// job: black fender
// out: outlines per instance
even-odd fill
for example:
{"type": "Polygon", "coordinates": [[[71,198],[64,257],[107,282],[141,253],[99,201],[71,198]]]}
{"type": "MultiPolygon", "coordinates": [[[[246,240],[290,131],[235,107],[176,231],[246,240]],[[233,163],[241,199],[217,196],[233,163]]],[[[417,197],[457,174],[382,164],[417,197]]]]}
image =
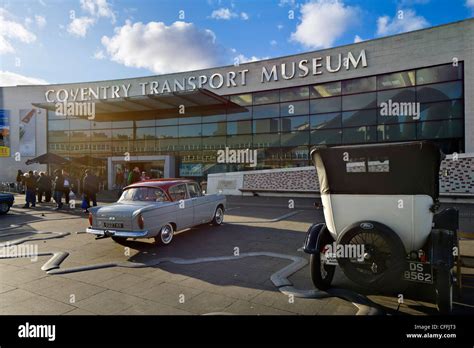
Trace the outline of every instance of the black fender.
{"type": "Polygon", "coordinates": [[[454,265],[454,248],[456,245],[455,236],[455,232],[451,230],[445,229],[440,229],[436,228],[431,231],[431,263],[435,269],[451,269],[454,265]]]}
{"type": "Polygon", "coordinates": [[[456,238],[456,233],[459,228],[459,213],[458,209],[454,208],[448,208],[443,210],[438,213],[434,214],[433,219],[434,229],[444,229],[454,231],[456,238]]]}
{"type": "Polygon", "coordinates": [[[326,228],[326,224],[324,223],[320,223],[318,224],[314,224],[308,229],[306,237],[304,243],[303,248],[304,252],[309,254],[313,254],[317,253],[316,246],[318,235],[326,228]]]}

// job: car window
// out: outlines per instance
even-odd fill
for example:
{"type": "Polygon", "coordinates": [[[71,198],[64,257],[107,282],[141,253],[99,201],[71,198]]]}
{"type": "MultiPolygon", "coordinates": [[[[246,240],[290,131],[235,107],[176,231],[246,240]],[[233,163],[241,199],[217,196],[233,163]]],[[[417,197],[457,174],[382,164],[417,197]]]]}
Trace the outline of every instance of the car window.
{"type": "Polygon", "coordinates": [[[158,188],[154,188],[140,187],[138,188],[131,188],[124,191],[119,201],[142,201],[163,202],[168,201],[168,198],[164,192],[158,188]]]}
{"type": "Polygon", "coordinates": [[[188,198],[187,195],[186,185],[184,184],[179,184],[174,186],[173,186],[168,190],[170,195],[173,200],[173,201],[177,201],[188,198]]]}
{"type": "Polygon", "coordinates": [[[191,198],[198,197],[199,197],[202,195],[198,184],[196,183],[189,183],[188,186],[189,194],[191,198]]]}

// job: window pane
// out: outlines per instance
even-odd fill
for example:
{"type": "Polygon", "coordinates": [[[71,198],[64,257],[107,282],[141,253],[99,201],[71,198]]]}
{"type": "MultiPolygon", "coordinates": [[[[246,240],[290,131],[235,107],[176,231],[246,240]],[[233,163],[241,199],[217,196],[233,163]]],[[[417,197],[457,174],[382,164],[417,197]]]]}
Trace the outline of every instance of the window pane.
{"type": "Polygon", "coordinates": [[[230,113],[227,114],[227,120],[230,121],[243,120],[252,118],[252,107],[246,107],[247,111],[242,112],[230,113]]]}
{"type": "Polygon", "coordinates": [[[112,122],[108,121],[107,122],[101,121],[95,121],[91,122],[91,128],[94,129],[108,129],[112,128],[112,122]]]}
{"type": "Polygon", "coordinates": [[[378,107],[381,103],[388,102],[389,99],[393,102],[416,102],[415,88],[404,88],[402,89],[398,89],[383,91],[377,93],[377,97],[378,107]]]}
{"type": "Polygon", "coordinates": [[[112,121],[112,128],[130,128],[134,126],[133,123],[133,121],[112,121]]]}
{"type": "Polygon", "coordinates": [[[110,130],[92,130],[91,133],[91,141],[110,141],[112,138],[112,131],[110,130]]]}
{"type": "Polygon", "coordinates": [[[253,146],[254,148],[273,147],[279,147],[280,145],[280,134],[258,134],[253,137],[253,146]]]}
{"type": "Polygon", "coordinates": [[[462,81],[455,82],[450,82],[446,83],[429,85],[427,86],[417,87],[417,92],[418,102],[424,103],[422,102],[438,101],[450,99],[457,99],[462,98],[462,81]]]}
{"type": "Polygon", "coordinates": [[[148,128],[136,128],[136,139],[141,140],[151,139],[155,139],[156,138],[155,133],[155,127],[150,127],[148,128]]]}
{"type": "Polygon", "coordinates": [[[339,111],[341,110],[341,97],[336,97],[332,98],[328,98],[312,100],[310,102],[310,113],[326,113],[330,112],[339,111]]]}
{"type": "Polygon", "coordinates": [[[173,151],[177,150],[179,145],[178,143],[178,139],[159,139],[161,140],[157,140],[156,143],[157,148],[161,151],[173,151]]]}
{"type": "Polygon", "coordinates": [[[296,117],[291,117],[281,118],[281,128],[282,132],[297,131],[305,130],[309,129],[309,116],[298,116],[296,117]]]}
{"type": "Polygon", "coordinates": [[[298,100],[304,99],[308,99],[309,97],[309,87],[305,86],[303,87],[299,87],[284,89],[280,90],[280,101],[282,102],[298,100]]]}
{"type": "Polygon", "coordinates": [[[370,125],[375,125],[377,120],[377,109],[373,109],[369,110],[362,110],[343,112],[342,119],[343,127],[353,126],[370,125]]]}
{"type": "Polygon", "coordinates": [[[224,136],[214,136],[210,137],[202,138],[202,147],[204,150],[208,150],[225,148],[226,144],[226,137],[224,136]]]}
{"type": "Polygon", "coordinates": [[[50,130],[48,133],[48,142],[59,142],[57,143],[64,142],[69,142],[69,131],[54,130],[50,130]]]}
{"type": "Polygon", "coordinates": [[[376,108],[376,93],[366,93],[364,94],[345,96],[342,97],[342,106],[343,110],[352,110],[372,108],[376,108]]]}
{"type": "Polygon", "coordinates": [[[329,113],[327,114],[323,114],[311,115],[310,118],[311,125],[311,129],[337,128],[339,128],[342,126],[341,121],[341,113],[329,113]]]}
{"type": "Polygon", "coordinates": [[[445,121],[423,122],[418,123],[417,128],[418,139],[426,139],[445,138],[449,138],[462,137],[463,135],[462,129],[463,125],[462,120],[447,120],[445,121]]]}
{"type": "Polygon", "coordinates": [[[279,102],[279,93],[278,89],[273,91],[269,91],[253,93],[253,103],[254,105],[263,104],[275,103],[279,102]]]}
{"type": "Polygon", "coordinates": [[[114,140],[133,140],[133,129],[116,129],[112,130],[112,135],[114,140]]]}
{"type": "Polygon", "coordinates": [[[134,151],[144,153],[144,152],[151,153],[155,151],[155,140],[138,140],[134,141],[134,151]]]}
{"type": "Polygon", "coordinates": [[[360,127],[352,128],[347,128],[343,129],[343,144],[352,144],[372,142],[376,141],[376,127],[364,126],[360,127]]]}
{"type": "Polygon", "coordinates": [[[298,101],[300,102],[295,102],[281,103],[280,106],[280,115],[283,116],[301,115],[308,114],[309,112],[309,101],[298,101]]]}
{"type": "Polygon", "coordinates": [[[309,143],[309,131],[300,131],[302,132],[282,133],[281,136],[281,146],[291,146],[308,145],[309,143]]]}
{"type": "Polygon", "coordinates": [[[377,89],[380,90],[395,88],[407,87],[415,85],[415,71],[404,71],[406,72],[401,72],[377,76],[377,89]]]}
{"type": "Polygon", "coordinates": [[[341,139],[342,131],[339,129],[333,129],[329,130],[315,130],[311,131],[311,144],[317,145],[319,144],[323,145],[324,144],[341,144],[341,139]]]}
{"type": "Polygon", "coordinates": [[[227,122],[227,133],[228,135],[247,134],[251,134],[252,132],[252,122],[250,121],[238,121],[236,122],[227,122]]]}
{"type": "Polygon", "coordinates": [[[201,124],[196,124],[198,125],[193,125],[179,126],[179,137],[186,137],[201,136],[202,133],[201,124]]]}
{"type": "Polygon", "coordinates": [[[90,124],[92,123],[88,120],[72,119],[70,121],[70,129],[74,130],[85,129],[90,129],[90,124]]]}
{"type": "Polygon", "coordinates": [[[299,146],[301,147],[297,147],[283,148],[281,154],[281,159],[284,160],[302,160],[306,161],[309,160],[309,148],[306,146],[299,146]]]}
{"type": "Polygon", "coordinates": [[[378,109],[377,116],[377,124],[381,124],[403,123],[416,121],[417,117],[412,114],[410,115],[412,116],[401,115],[395,116],[397,115],[382,115],[381,112],[382,109],[378,109]]]}
{"type": "Polygon", "coordinates": [[[271,105],[267,105],[257,106],[253,107],[253,118],[265,118],[278,117],[279,115],[279,104],[269,104],[271,105]]]}
{"type": "Polygon", "coordinates": [[[253,147],[252,146],[252,135],[239,135],[235,136],[228,136],[227,139],[227,146],[231,148],[240,148],[244,149],[253,147]]]}
{"type": "Polygon", "coordinates": [[[448,101],[433,103],[425,104],[421,104],[420,109],[420,118],[422,121],[444,119],[459,118],[463,118],[463,104],[462,100],[454,100],[452,101],[448,101]]]}
{"type": "Polygon", "coordinates": [[[165,117],[167,118],[160,118],[156,119],[156,125],[159,126],[167,126],[178,125],[178,118],[172,117],[174,118],[165,117]]]}
{"type": "Polygon", "coordinates": [[[462,62],[459,62],[457,68],[451,64],[440,66],[421,69],[417,70],[416,75],[417,85],[424,84],[446,81],[460,79],[462,78],[462,62]]]}
{"type": "Polygon", "coordinates": [[[312,86],[310,90],[311,98],[321,98],[328,97],[337,96],[341,94],[341,82],[329,82],[331,83],[320,84],[312,86]]]}
{"type": "Polygon", "coordinates": [[[155,125],[155,119],[152,119],[148,120],[139,120],[135,121],[136,128],[137,127],[154,127],[155,125]]]}
{"type": "Polygon", "coordinates": [[[83,131],[70,131],[70,141],[78,142],[83,141],[90,141],[90,131],[86,130],[81,130],[83,131]]]}
{"type": "Polygon", "coordinates": [[[230,101],[239,105],[244,106],[252,105],[252,94],[248,94],[234,95],[230,96],[230,101]]]}
{"type": "Polygon", "coordinates": [[[177,138],[178,136],[178,127],[176,126],[172,126],[170,127],[157,127],[156,130],[156,137],[159,138],[177,138]]]}
{"type": "Polygon", "coordinates": [[[57,121],[48,121],[48,130],[69,130],[69,120],[59,120],[57,121]]]}
{"type": "Polygon", "coordinates": [[[354,79],[342,81],[342,94],[349,94],[366,92],[375,91],[376,87],[376,77],[366,77],[362,78],[354,79]]]}
{"type": "Polygon", "coordinates": [[[202,127],[202,135],[204,136],[225,135],[226,135],[226,123],[222,122],[220,123],[215,123],[203,124],[202,127]]]}
{"type": "Polygon", "coordinates": [[[403,123],[401,124],[380,125],[377,127],[378,133],[378,141],[399,141],[412,140],[416,139],[416,123],[403,123]]]}
{"type": "Polygon", "coordinates": [[[220,114],[218,115],[212,115],[202,116],[202,122],[204,123],[209,122],[213,122],[226,121],[226,114],[220,114]]]}
{"type": "Polygon", "coordinates": [[[179,146],[180,150],[200,150],[201,148],[201,138],[179,138],[179,146]]]}
{"type": "Polygon", "coordinates": [[[191,117],[181,117],[178,119],[178,123],[181,125],[182,124],[194,124],[201,123],[201,116],[193,116],[191,117]]]}
{"type": "Polygon", "coordinates": [[[279,119],[277,118],[271,118],[273,119],[268,119],[254,120],[253,123],[253,133],[275,133],[279,132],[279,119]]]}

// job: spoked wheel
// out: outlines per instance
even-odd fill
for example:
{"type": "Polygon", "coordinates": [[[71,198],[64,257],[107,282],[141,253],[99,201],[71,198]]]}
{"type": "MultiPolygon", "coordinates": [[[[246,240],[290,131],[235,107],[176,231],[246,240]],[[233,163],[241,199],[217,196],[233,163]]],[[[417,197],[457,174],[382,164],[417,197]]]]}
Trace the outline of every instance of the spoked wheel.
{"type": "Polygon", "coordinates": [[[453,278],[452,271],[448,269],[437,269],[435,274],[436,278],[435,288],[436,292],[436,302],[438,310],[441,314],[448,314],[452,312],[453,292],[453,278]]]}
{"type": "Polygon", "coordinates": [[[10,209],[10,207],[8,203],[0,203],[0,215],[7,214],[10,209]]]}
{"type": "Polygon", "coordinates": [[[161,229],[158,235],[154,238],[156,244],[163,245],[165,246],[170,244],[173,238],[174,234],[174,229],[172,225],[170,224],[165,224],[161,229]]]}
{"type": "Polygon", "coordinates": [[[220,206],[216,209],[215,213],[212,223],[213,225],[218,226],[222,225],[224,218],[224,211],[222,207],[220,206]]]}
{"type": "Polygon", "coordinates": [[[315,287],[323,291],[329,289],[335,273],[336,265],[329,265],[325,263],[325,246],[334,242],[334,240],[327,229],[328,228],[323,228],[320,232],[317,238],[316,243],[316,248],[317,252],[315,254],[311,254],[310,259],[310,269],[312,281],[315,287]]]}
{"type": "Polygon", "coordinates": [[[351,225],[342,233],[338,244],[343,246],[344,255],[338,258],[338,262],[347,277],[351,280],[365,287],[371,287],[380,290],[397,289],[400,285],[400,281],[402,273],[404,269],[405,255],[405,248],[399,237],[388,226],[375,222],[361,222],[351,225]]]}

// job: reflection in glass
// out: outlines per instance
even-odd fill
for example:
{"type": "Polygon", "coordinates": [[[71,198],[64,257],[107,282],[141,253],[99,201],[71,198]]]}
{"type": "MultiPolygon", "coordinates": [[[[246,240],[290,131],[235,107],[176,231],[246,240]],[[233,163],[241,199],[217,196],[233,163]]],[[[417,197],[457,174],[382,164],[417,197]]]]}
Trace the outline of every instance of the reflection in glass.
{"type": "Polygon", "coordinates": [[[354,79],[346,80],[342,81],[342,94],[350,94],[366,92],[375,91],[376,87],[376,80],[375,76],[371,77],[366,77],[354,79]]]}
{"type": "Polygon", "coordinates": [[[112,130],[112,136],[113,140],[133,140],[133,129],[116,129],[112,130]]]}
{"type": "Polygon", "coordinates": [[[416,70],[416,79],[418,85],[454,80],[462,78],[462,69],[463,65],[462,62],[458,62],[458,66],[454,66],[453,64],[448,64],[440,66],[421,69],[416,70]]]}
{"type": "Polygon", "coordinates": [[[244,106],[252,105],[252,95],[253,94],[250,93],[246,94],[234,95],[230,96],[230,101],[234,103],[239,105],[244,106]]]}
{"type": "Polygon", "coordinates": [[[315,85],[311,87],[311,98],[323,98],[328,97],[337,96],[341,94],[341,83],[340,81],[338,82],[333,82],[315,85]]]}
{"type": "Polygon", "coordinates": [[[282,133],[281,136],[281,145],[284,146],[291,146],[308,145],[309,143],[309,131],[298,131],[300,132],[282,133]]]}
{"type": "Polygon", "coordinates": [[[230,135],[247,134],[251,134],[252,132],[252,121],[239,121],[235,122],[227,122],[227,134],[230,135]]]}
{"type": "Polygon", "coordinates": [[[247,110],[243,112],[232,113],[228,113],[227,118],[228,121],[235,121],[240,120],[251,119],[252,117],[252,107],[249,106],[245,108],[247,109],[247,110]]]}
{"type": "Polygon", "coordinates": [[[323,144],[332,145],[341,144],[341,139],[342,131],[339,129],[331,129],[325,130],[321,129],[323,130],[312,130],[311,132],[311,136],[310,140],[311,144],[318,145],[325,145],[323,144]]]}
{"type": "Polygon", "coordinates": [[[201,138],[179,138],[179,146],[180,150],[200,150],[201,148],[202,141],[201,138]]]}
{"type": "Polygon", "coordinates": [[[202,147],[204,150],[209,149],[207,150],[216,149],[220,149],[225,148],[226,144],[226,137],[224,136],[214,136],[212,137],[203,137],[202,140],[202,147]]]}
{"type": "Polygon", "coordinates": [[[361,126],[363,127],[349,128],[343,128],[343,144],[356,144],[361,143],[376,142],[376,127],[370,126],[361,126]]]}
{"type": "Polygon", "coordinates": [[[280,116],[304,115],[309,113],[309,101],[298,101],[296,102],[281,103],[280,106],[280,116]]]}
{"type": "Polygon", "coordinates": [[[176,126],[171,126],[169,127],[157,127],[156,130],[156,137],[159,138],[177,138],[178,136],[178,127],[176,126]]]}
{"type": "Polygon", "coordinates": [[[211,136],[226,135],[226,123],[222,122],[220,123],[215,123],[203,124],[202,127],[202,135],[205,136],[211,136]]]}
{"type": "Polygon", "coordinates": [[[334,97],[332,98],[327,98],[311,100],[310,103],[310,113],[325,113],[339,111],[341,110],[341,97],[334,97]]]}
{"type": "Polygon", "coordinates": [[[259,118],[265,118],[278,117],[279,115],[279,104],[269,104],[271,105],[267,105],[257,106],[253,107],[253,117],[254,119],[259,118]]]}
{"type": "Polygon", "coordinates": [[[342,126],[341,119],[341,113],[326,113],[328,114],[323,114],[311,115],[310,117],[311,129],[337,128],[339,128],[342,126]]]}
{"type": "Polygon", "coordinates": [[[279,102],[279,90],[273,90],[269,91],[259,92],[253,93],[253,104],[256,105],[262,104],[277,103],[279,102]]]}
{"type": "Polygon", "coordinates": [[[275,133],[279,132],[279,120],[278,118],[274,118],[272,119],[268,119],[254,120],[253,123],[253,133],[275,133]]]}
{"type": "Polygon", "coordinates": [[[201,136],[202,132],[202,128],[201,124],[197,124],[195,125],[191,125],[179,126],[179,130],[178,131],[180,139],[182,137],[194,137],[201,136]]]}
{"type": "Polygon", "coordinates": [[[53,131],[60,130],[69,130],[69,120],[60,120],[56,121],[48,121],[48,130],[55,130],[53,131]]]}
{"type": "Polygon", "coordinates": [[[447,101],[424,104],[421,104],[420,109],[420,117],[421,121],[432,120],[459,118],[463,118],[463,104],[462,100],[455,100],[451,101],[447,101]]]}
{"type": "Polygon", "coordinates": [[[178,120],[178,124],[194,124],[201,123],[202,121],[201,116],[194,116],[190,117],[180,117],[178,120]]]}
{"type": "Polygon", "coordinates": [[[393,102],[408,102],[412,103],[416,101],[415,88],[405,88],[401,89],[397,89],[384,91],[377,93],[377,101],[379,107],[383,103],[387,102],[390,100],[393,102]]]}
{"type": "Polygon", "coordinates": [[[140,140],[149,140],[154,139],[156,138],[155,133],[155,127],[151,127],[147,128],[136,128],[135,131],[135,139],[140,140]]]}
{"type": "Polygon", "coordinates": [[[380,90],[405,87],[415,86],[415,71],[405,71],[403,72],[399,72],[390,74],[382,75],[377,76],[377,89],[380,90]]]}
{"type": "Polygon", "coordinates": [[[462,98],[463,89],[462,85],[462,81],[458,81],[452,82],[438,84],[434,84],[425,86],[417,87],[417,94],[418,102],[425,102],[438,101],[452,99],[458,99],[462,98]]]}
{"type": "Polygon", "coordinates": [[[365,93],[363,94],[343,96],[342,99],[342,110],[352,110],[372,108],[376,108],[376,93],[365,93]]]}
{"type": "Polygon", "coordinates": [[[357,126],[368,125],[375,125],[377,120],[377,109],[370,109],[366,110],[347,111],[342,113],[342,119],[343,127],[357,126]]]}
{"type": "Polygon", "coordinates": [[[257,134],[259,135],[254,135],[253,140],[253,146],[254,148],[261,147],[259,148],[270,147],[279,147],[280,145],[280,134],[257,134]]]}
{"type": "Polygon", "coordinates": [[[232,136],[227,136],[227,146],[231,148],[240,148],[244,149],[253,147],[252,146],[252,135],[236,135],[232,136]]]}
{"type": "Polygon", "coordinates": [[[463,125],[462,120],[446,120],[444,121],[421,122],[417,124],[417,130],[418,138],[421,139],[450,138],[463,137],[463,125]]]}
{"type": "Polygon", "coordinates": [[[281,118],[281,128],[282,132],[297,131],[308,130],[309,128],[309,116],[297,116],[295,117],[291,117],[281,118]]]}
{"type": "Polygon", "coordinates": [[[304,99],[308,99],[309,95],[309,88],[308,86],[305,86],[301,87],[297,87],[284,89],[280,90],[280,101],[282,102],[298,100],[304,99]]]}
{"type": "Polygon", "coordinates": [[[380,125],[377,127],[378,137],[378,141],[399,141],[416,140],[416,123],[403,123],[399,124],[380,125]]]}

